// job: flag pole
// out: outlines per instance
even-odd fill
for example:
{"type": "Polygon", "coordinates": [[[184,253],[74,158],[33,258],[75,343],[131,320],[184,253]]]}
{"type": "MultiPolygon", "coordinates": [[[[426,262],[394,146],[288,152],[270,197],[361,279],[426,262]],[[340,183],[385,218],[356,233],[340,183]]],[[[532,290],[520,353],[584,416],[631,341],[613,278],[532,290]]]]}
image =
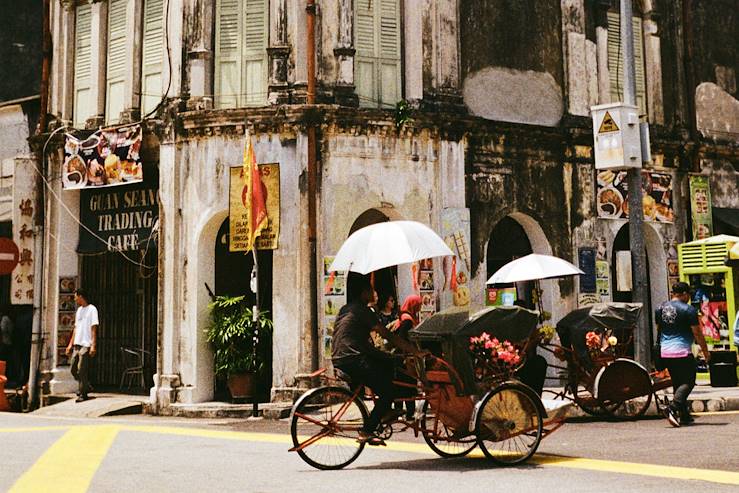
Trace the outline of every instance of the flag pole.
{"type": "MultiPolygon", "coordinates": [[[[257,324],[259,323],[259,309],[260,305],[259,288],[259,271],[256,246],[254,245],[251,250],[252,252],[254,265],[253,269],[255,276],[254,290],[255,296],[255,304],[253,307],[253,321],[254,325],[253,346],[253,360],[256,364],[258,354],[257,346],[259,341],[259,329],[257,324]]],[[[258,417],[258,400],[257,389],[255,385],[253,400],[252,417],[258,417]]]]}

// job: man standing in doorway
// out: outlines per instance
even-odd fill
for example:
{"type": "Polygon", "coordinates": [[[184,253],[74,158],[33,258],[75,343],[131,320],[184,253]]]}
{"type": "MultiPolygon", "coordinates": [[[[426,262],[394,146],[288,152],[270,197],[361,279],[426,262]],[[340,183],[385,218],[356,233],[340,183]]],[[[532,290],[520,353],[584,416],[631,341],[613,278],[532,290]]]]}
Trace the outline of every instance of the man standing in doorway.
{"type": "Polygon", "coordinates": [[[79,288],[75,292],[75,301],[78,306],[76,313],[74,329],[66,350],[67,355],[72,354],[71,365],[72,376],[79,382],[79,388],[77,402],[82,402],[89,399],[88,393],[89,389],[88,373],[89,367],[89,359],[95,356],[96,352],[97,331],[99,323],[97,307],[89,303],[89,298],[86,292],[79,288]]]}
{"type": "Polygon", "coordinates": [[[656,320],[660,330],[661,356],[673,382],[674,395],[673,399],[666,411],[668,420],[672,426],[677,427],[684,425],[691,424],[694,420],[690,414],[688,406],[688,397],[695,385],[696,377],[696,363],[692,351],[692,345],[694,341],[698,343],[707,362],[711,359],[703,334],[699,325],[698,311],[690,305],[690,286],[682,281],[672,285],[672,299],[660,305],[656,311],[656,320]]]}

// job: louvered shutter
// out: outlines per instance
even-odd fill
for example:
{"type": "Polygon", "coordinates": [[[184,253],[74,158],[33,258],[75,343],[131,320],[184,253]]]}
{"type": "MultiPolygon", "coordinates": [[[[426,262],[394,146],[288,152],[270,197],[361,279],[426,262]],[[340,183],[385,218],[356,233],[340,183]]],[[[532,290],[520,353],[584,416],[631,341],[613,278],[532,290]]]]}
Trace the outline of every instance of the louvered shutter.
{"type": "Polygon", "coordinates": [[[379,101],[382,107],[393,107],[401,99],[400,52],[400,20],[398,0],[379,0],[379,25],[380,41],[379,39],[380,69],[379,77],[380,83],[380,96],[379,101]]]}
{"type": "Polygon", "coordinates": [[[86,119],[92,116],[94,111],[94,105],[91,99],[91,78],[92,74],[91,45],[91,5],[79,5],[76,10],[75,29],[75,51],[74,74],[74,124],[78,127],[83,127],[86,119]]]}
{"type": "Polygon", "coordinates": [[[142,100],[142,114],[145,115],[154,110],[159,102],[163,93],[162,80],[162,68],[164,40],[163,22],[164,18],[164,0],[145,0],[144,10],[142,56],[142,100]]]}
{"type": "Polygon", "coordinates": [[[107,59],[106,94],[106,122],[113,123],[119,121],[120,115],[124,108],[124,90],[128,55],[126,51],[127,21],[126,17],[128,0],[110,0],[108,7],[108,36],[107,59]]]}
{"type": "MultiPolygon", "coordinates": [[[[623,100],[623,54],[620,48],[620,17],[618,13],[608,12],[608,59],[611,99],[614,102],[623,100]]],[[[632,18],[633,25],[636,93],[637,106],[642,114],[646,114],[646,88],[644,58],[642,18],[637,17],[632,18]]]]}
{"type": "Polygon", "coordinates": [[[243,39],[244,47],[244,63],[245,97],[243,101],[244,105],[251,106],[265,104],[267,97],[267,61],[266,56],[268,25],[268,0],[245,0],[244,33],[243,39]]]}
{"type": "Polygon", "coordinates": [[[241,58],[242,37],[241,6],[240,0],[218,0],[217,5],[216,31],[215,104],[216,108],[231,108],[239,106],[240,102],[242,69],[241,58]]]}
{"type": "Polygon", "coordinates": [[[374,5],[377,0],[355,0],[355,48],[356,52],[355,61],[355,84],[360,106],[376,106],[379,98],[376,61],[377,55],[377,49],[375,13],[374,5]]]}

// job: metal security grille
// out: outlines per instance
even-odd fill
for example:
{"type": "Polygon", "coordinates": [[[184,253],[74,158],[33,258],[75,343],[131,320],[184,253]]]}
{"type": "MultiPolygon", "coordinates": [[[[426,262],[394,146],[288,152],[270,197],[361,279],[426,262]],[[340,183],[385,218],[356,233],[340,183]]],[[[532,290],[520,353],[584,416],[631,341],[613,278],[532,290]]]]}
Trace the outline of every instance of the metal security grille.
{"type": "MultiPolygon", "coordinates": [[[[152,384],[152,376],[156,369],[157,327],[157,271],[135,265],[116,253],[106,253],[98,255],[82,256],[80,286],[88,292],[94,305],[98,308],[100,323],[98,333],[97,356],[92,360],[90,377],[92,385],[98,390],[118,388],[123,370],[132,364],[122,353],[121,346],[143,349],[149,353],[145,355],[144,366],[145,388],[141,388],[140,379],[134,378],[132,388],[139,391],[148,389],[152,384]]],[[[151,248],[141,264],[157,267],[156,248],[151,248]]],[[[141,258],[139,252],[128,252],[129,257],[136,260],[141,258]]]]}

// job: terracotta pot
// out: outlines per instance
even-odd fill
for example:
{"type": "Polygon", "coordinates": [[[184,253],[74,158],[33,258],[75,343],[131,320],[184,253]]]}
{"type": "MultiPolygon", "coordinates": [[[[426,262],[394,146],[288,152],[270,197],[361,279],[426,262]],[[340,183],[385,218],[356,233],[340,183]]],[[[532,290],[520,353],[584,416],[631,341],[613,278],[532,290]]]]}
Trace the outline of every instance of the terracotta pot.
{"type": "Polygon", "coordinates": [[[256,376],[254,372],[250,373],[232,374],[228,376],[227,385],[230,393],[233,399],[251,399],[255,397],[256,383],[256,376]]]}

